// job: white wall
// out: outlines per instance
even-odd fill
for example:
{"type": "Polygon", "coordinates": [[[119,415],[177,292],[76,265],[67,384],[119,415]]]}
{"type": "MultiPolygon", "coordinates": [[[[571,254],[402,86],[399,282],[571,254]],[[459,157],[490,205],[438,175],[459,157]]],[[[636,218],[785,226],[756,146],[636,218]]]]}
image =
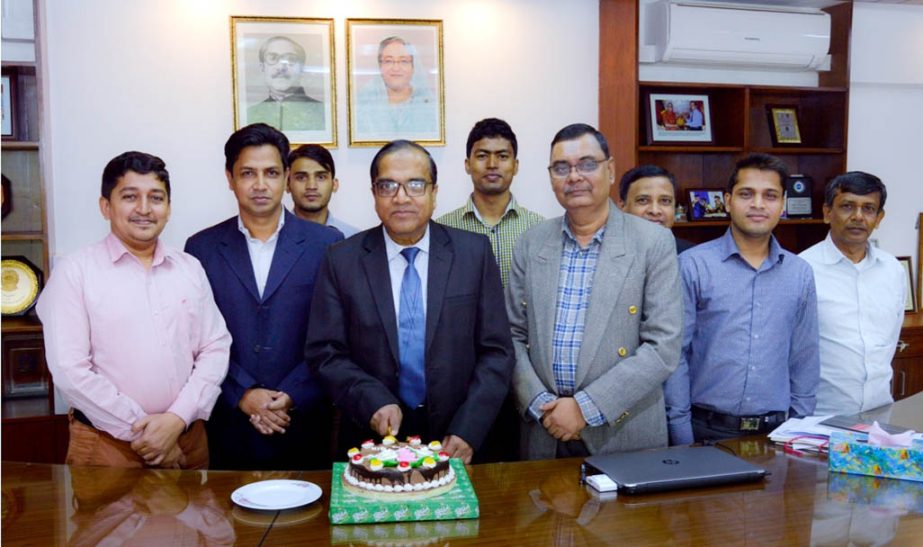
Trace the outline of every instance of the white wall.
{"type": "Polygon", "coordinates": [[[897,256],[914,256],[913,266],[916,271],[916,252],[919,234],[916,224],[919,212],[923,212],[923,176],[920,169],[923,156],[923,140],[920,121],[923,115],[923,6],[856,3],[854,9],[851,49],[851,70],[848,164],[849,170],[863,170],[880,176],[888,189],[885,218],[876,234],[882,248],[897,256]]]}
{"type": "Polygon", "coordinates": [[[512,188],[523,205],[549,216],[562,213],[550,190],[546,167],[549,139],[565,124],[580,121],[596,124],[598,116],[598,1],[559,2],[555,0],[378,0],[277,0],[272,2],[201,0],[82,0],[78,2],[50,2],[45,5],[49,119],[52,166],[49,178],[50,224],[53,256],[63,255],[102,237],[108,229],[97,208],[101,170],[109,159],[126,150],[135,149],[158,154],[166,160],[173,184],[173,214],[163,239],[178,247],[193,233],[236,213],[236,204],[223,176],[223,144],[233,130],[229,22],[230,14],[335,18],[339,147],[333,152],[341,185],[331,205],[336,215],[361,227],[377,224],[369,191],[368,167],[376,149],[347,147],[345,18],[350,17],[443,19],[447,146],[429,148],[439,167],[439,215],[460,205],[470,192],[470,181],[463,169],[465,139],[474,122],[489,115],[505,118],[519,137],[521,168],[512,188]]]}

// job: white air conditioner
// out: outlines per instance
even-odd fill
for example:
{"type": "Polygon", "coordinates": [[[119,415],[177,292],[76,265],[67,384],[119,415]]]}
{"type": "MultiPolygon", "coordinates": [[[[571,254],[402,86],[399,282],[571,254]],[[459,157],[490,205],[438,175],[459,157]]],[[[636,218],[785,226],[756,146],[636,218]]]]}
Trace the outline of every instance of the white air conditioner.
{"type": "Polygon", "coordinates": [[[655,38],[656,60],[663,62],[678,63],[816,70],[828,62],[831,23],[829,14],[819,10],[733,4],[711,4],[665,1],[651,5],[648,14],[648,33],[655,38]]]}

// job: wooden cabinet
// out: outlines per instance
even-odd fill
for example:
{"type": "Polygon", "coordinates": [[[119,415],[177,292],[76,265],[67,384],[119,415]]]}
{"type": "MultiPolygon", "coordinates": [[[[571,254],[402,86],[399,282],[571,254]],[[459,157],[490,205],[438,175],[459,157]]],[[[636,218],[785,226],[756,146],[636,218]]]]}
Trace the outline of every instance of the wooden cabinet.
{"type": "MultiPolygon", "coordinates": [[[[2,173],[10,201],[5,203],[2,224],[2,257],[23,257],[40,270],[42,279],[49,274],[48,236],[44,176],[44,153],[42,98],[42,56],[34,38],[40,34],[40,6],[33,4],[32,14],[25,13],[30,4],[19,2],[14,7],[17,14],[24,15],[15,27],[16,36],[8,36],[6,18],[4,22],[2,75],[10,81],[12,134],[5,134],[2,143],[2,173]],[[31,34],[23,28],[31,22],[33,26],[31,34]]],[[[2,325],[2,459],[58,463],[63,462],[67,436],[65,415],[54,415],[54,391],[45,361],[41,324],[33,310],[22,316],[3,316],[2,325]]]]}
{"type": "Polygon", "coordinates": [[[906,315],[898,345],[892,364],[893,369],[892,392],[895,401],[902,399],[923,391],[923,313],[906,315]]]}
{"type": "MultiPolygon", "coordinates": [[[[650,163],[666,168],[677,177],[679,202],[688,208],[688,190],[700,188],[724,188],[737,160],[753,152],[769,153],[782,158],[791,173],[812,177],[812,219],[781,220],[775,234],[785,248],[798,253],[824,238],[827,230],[822,220],[823,187],[829,179],[846,171],[849,99],[848,48],[852,14],[851,2],[829,8],[832,17],[831,70],[820,74],[820,87],[786,87],[780,86],[639,81],[637,56],[638,28],[638,3],[621,0],[600,0],[600,129],[609,139],[617,171],[621,173],[636,165],[650,163]],[[650,97],[651,93],[707,95],[710,107],[712,135],[711,143],[654,143],[649,139],[650,97]],[[767,110],[768,105],[796,108],[802,143],[789,145],[774,145],[767,110]]],[[[672,230],[679,237],[697,242],[706,241],[722,235],[729,223],[725,221],[694,221],[677,223],[672,230]]],[[[617,196],[617,184],[611,194],[617,196]]]]}

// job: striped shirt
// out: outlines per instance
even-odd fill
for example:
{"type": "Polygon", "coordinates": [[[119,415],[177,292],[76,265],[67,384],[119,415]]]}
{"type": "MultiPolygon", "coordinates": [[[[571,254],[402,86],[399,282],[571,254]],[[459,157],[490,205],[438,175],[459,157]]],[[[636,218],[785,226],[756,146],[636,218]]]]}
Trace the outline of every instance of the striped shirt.
{"type": "Polygon", "coordinates": [[[438,218],[436,221],[444,225],[487,236],[491,243],[492,249],[500,270],[502,284],[505,288],[508,282],[514,246],[519,236],[528,229],[544,220],[542,216],[519,205],[511,194],[510,201],[504,214],[496,225],[490,225],[485,222],[475,207],[472,196],[465,205],[438,218]]]}
{"type": "MultiPolygon", "coordinates": [[[[562,231],[563,245],[557,293],[555,321],[552,339],[552,367],[558,396],[573,397],[580,407],[585,420],[589,426],[602,426],[606,420],[590,397],[583,391],[576,391],[577,363],[585,329],[586,313],[589,307],[593,281],[601,249],[606,226],[602,226],[586,247],[581,247],[570,230],[565,218],[562,231]]],[[[543,391],[530,405],[530,413],[538,420],[541,415],[540,406],[555,399],[555,395],[543,391]]]]}

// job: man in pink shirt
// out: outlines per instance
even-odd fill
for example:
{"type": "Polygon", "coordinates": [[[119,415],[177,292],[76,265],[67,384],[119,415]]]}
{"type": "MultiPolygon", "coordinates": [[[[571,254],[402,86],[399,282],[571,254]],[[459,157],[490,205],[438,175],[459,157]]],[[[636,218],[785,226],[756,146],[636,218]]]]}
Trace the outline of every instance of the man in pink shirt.
{"type": "Polygon", "coordinates": [[[103,170],[100,209],[104,218],[110,222],[111,233],[102,240],[59,261],[36,307],[44,328],[46,358],[54,381],[73,408],[70,417],[70,441],[66,462],[72,465],[141,466],[203,468],[208,466],[208,450],[203,421],[208,419],[226,373],[231,338],[213,298],[206,275],[196,258],[157,241],[171,213],[169,175],[161,158],[139,152],[126,152],[111,160],[103,170]]]}

